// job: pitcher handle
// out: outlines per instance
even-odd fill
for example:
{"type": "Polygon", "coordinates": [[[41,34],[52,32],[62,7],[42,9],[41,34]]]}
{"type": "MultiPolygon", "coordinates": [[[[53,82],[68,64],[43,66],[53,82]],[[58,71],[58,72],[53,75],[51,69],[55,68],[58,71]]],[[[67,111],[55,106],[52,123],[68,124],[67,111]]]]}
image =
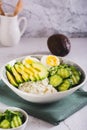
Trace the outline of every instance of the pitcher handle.
{"type": "Polygon", "coordinates": [[[20,36],[22,36],[27,26],[27,19],[24,17],[20,17],[19,20],[19,25],[20,27],[20,23],[23,21],[24,24],[21,30],[20,31],[20,36]]]}

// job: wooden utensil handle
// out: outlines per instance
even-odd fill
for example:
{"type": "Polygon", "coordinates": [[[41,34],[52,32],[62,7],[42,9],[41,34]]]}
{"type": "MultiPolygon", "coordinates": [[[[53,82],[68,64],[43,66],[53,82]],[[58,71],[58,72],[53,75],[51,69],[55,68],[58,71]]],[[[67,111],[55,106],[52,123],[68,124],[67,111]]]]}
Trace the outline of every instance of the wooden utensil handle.
{"type": "Polygon", "coordinates": [[[0,15],[5,15],[5,14],[2,8],[2,1],[0,0],[0,15]]]}
{"type": "Polygon", "coordinates": [[[14,11],[14,17],[16,15],[22,10],[23,6],[23,1],[22,0],[18,0],[17,4],[14,11]]]}

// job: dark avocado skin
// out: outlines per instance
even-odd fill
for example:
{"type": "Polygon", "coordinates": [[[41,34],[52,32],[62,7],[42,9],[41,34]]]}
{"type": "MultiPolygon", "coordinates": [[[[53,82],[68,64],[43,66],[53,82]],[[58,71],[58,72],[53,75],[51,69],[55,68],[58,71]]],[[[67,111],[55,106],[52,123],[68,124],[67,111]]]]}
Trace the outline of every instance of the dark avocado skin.
{"type": "Polygon", "coordinates": [[[63,56],[61,57],[65,56],[70,52],[71,46],[69,39],[64,35],[62,34],[55,34],[51,36],[50,36],[47,41],[47,45],[51,53],[57,56],[63,56]]]}

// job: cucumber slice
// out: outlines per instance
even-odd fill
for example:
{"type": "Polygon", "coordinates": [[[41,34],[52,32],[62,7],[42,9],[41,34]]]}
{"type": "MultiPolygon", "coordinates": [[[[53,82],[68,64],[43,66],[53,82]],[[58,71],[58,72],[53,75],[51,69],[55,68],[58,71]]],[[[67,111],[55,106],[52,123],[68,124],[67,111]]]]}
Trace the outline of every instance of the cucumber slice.
{"type": "Polygon", "coordinates": [[[60,85],[63,81],[63,79],[58,75],[54,75],[49,78],[49,83],[54,87],[56,87],[60,85]]]}
{"type": "Polygon", "coordinates": [[[67,79],[65,80],[64,81],[59,87],[58,85],[58,90],[60,91],[64,91],[69,89],[71,85],[71,84],[70,80],[67,79]]]}
{"type": "Polygon", "coordinates": [[[11,127],[14,128],[19,126],[22,125],[22,121],[20,117],[18,116],[14,116],[12,121],[11,122],[11,127]]]}
{"type": "Polygon", "coordinates": [[[81,74],[80,71],[78,71],[75,67],[71,67],[72,73],[71,78],[70,78],[72,81],[72,85],[76,85],[79,84],[81,78],[81,74]]]}
{"type": "Polygon", "coordinates": [[[71,71],[67,68],[62,68],[58,69],[58,73],[57,71],[58,75],[60,75],[63,79],[66,78],[70,77],[71,73],[71,71]]]}
{"type": "Polygon", "coordinates": [[[4,128],[5,129],[10,128],[10,122],[8,120],[4,119],[0,124],[0,128],[4,128]]]}
{"type": "Polygon", "coordinates": [[[76,85],[79,84],[80,78],[80,76],[78,75],[72,75],[70,79],[72,80],[72,85],[76,85]]]}

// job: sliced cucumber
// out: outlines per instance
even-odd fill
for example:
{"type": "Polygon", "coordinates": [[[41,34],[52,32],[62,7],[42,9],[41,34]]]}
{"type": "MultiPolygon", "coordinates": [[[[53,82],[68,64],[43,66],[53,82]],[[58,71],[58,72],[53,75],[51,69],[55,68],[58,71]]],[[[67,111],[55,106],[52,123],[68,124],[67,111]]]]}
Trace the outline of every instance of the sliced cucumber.
{"type": "Polygon", "coordinates": [[[72,85],[76,85],[79,84],[80,78],[80,76],[78,75],[72,75],[70,79],[72,80],[72,85]]]}
{"type": "Polygon", "coordinates": [[[67,68],[62,68],[58,69],[58,73],[57,71],[58,75],[59,75],[63,78],[67,78],[70,77],[71,73],[71,71],[67,68]]]}
{"type": "Polygon", "coordinates": [[[58,85],[58,90],[60,91],[64,91],[69,89],[71,85],[71,84],[70,80],[67,79],[65,80],[64,81],[59,87],[58,85]]]}
{"type": "Polygon", "coordinates": [[[5,129],[10,128],[10,122],[8,120],[4,119],[0,124],[0,128],[4,128],[5,129]]]}
{"type": "Polygon", "coordinates": [[[72,74],[70,78],[72,81],[72,85],[76,85],[79,84],[81,78],[81,74],[80,71],[79,71],[73,66],[71,66],[71,68],[72,74]]]}
{"type": "Polygon", "coordinates": [[[22,125],[22,121],[20,117],[18,116],[14,116],[12,121],[11,122],[11,127],[14,128],[19,126],[22,125]]]}
{"type": "Polygon", "coordinates": [[[49,82],[52,86],[56,87],[60,85],[63,81],[63,79],[58,75],[54,75],[49,78],[49,82]]]}

